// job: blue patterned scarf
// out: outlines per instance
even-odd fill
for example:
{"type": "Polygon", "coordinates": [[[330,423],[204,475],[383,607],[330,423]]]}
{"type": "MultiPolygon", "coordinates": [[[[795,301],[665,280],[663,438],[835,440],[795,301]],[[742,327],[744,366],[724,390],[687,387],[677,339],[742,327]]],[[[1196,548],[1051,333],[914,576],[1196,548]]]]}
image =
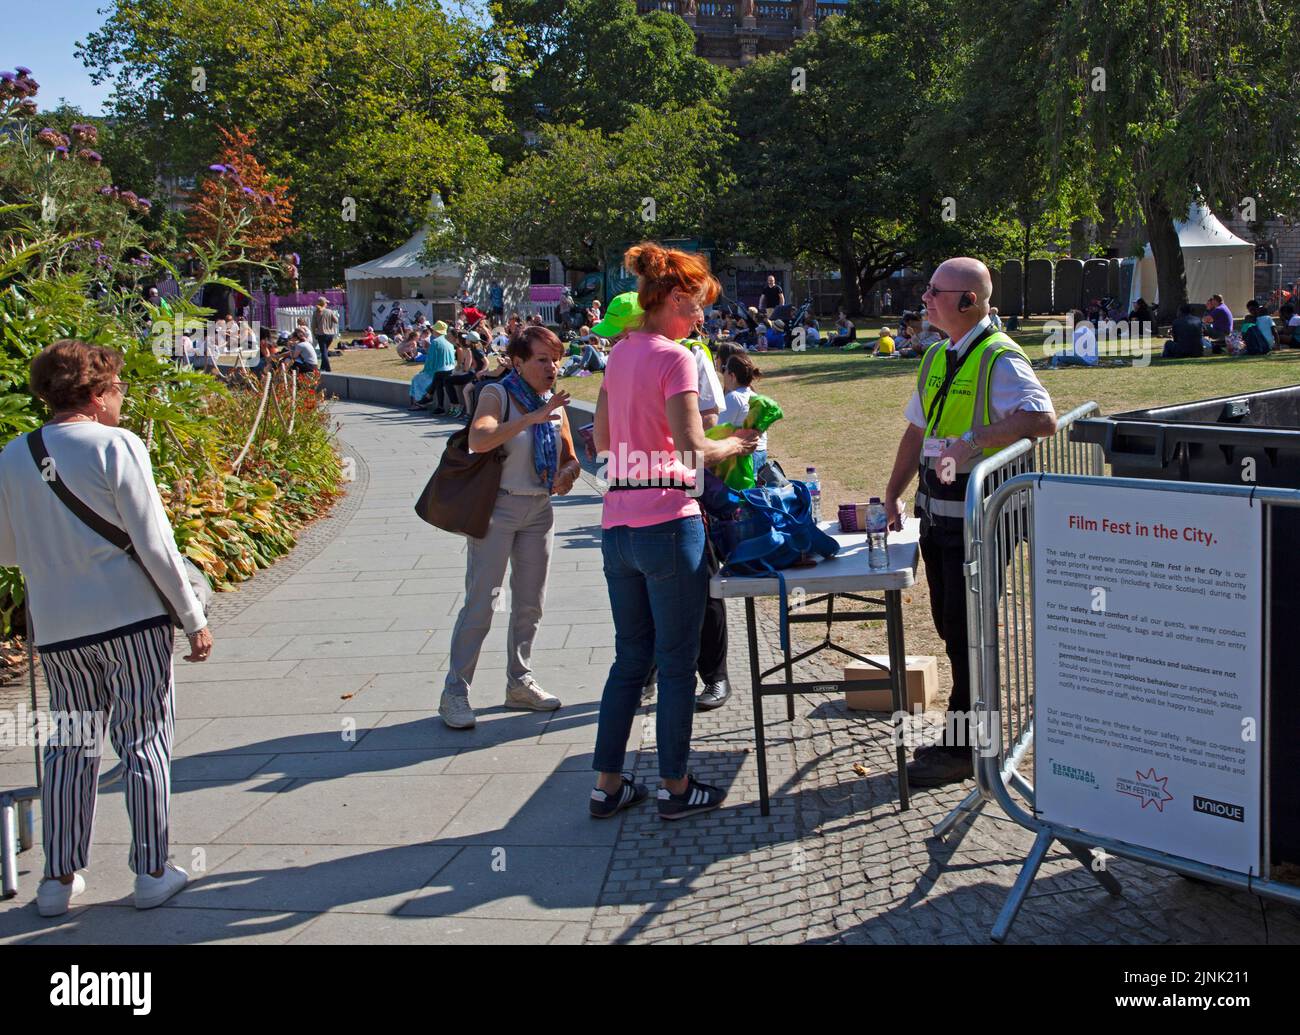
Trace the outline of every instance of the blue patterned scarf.
{"type": "MultiPolygon", "coordinates": [[[[541,483],[551,489],[558,470],[558,447],[556,430],[553,421],[547,421],[532,425],[534,467],[541,483]]],[[[526,412],[531,412],[545,405],[545,401],[534,390],[516,371],[512,371],[500,382],[518,406],[526,412]]]]}

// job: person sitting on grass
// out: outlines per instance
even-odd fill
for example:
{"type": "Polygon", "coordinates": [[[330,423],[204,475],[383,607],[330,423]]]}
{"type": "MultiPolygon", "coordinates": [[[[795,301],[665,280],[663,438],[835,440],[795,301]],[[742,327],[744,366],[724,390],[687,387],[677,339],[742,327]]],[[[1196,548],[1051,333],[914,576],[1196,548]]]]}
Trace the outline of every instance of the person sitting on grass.
{"type": "Polygon", "coordinates": [[[380,347],[378,337],[373,326],[367,326],[365,332],[355,342],[356,347],[371,349],[380,347]]]}
{"type": "Polygon", "coordinates": [[[1052,369],[1068,366],[1096,366],[1098,361],[1098,346],[1095,326],[1087,318],[1083,311],[1076,309],[1073,313],[1074,326],[1072,342],[1063,349],[1056,351],[1051,357],[1049,365],[1052,369]]]}
{"type": "Polygon", "coordinates": [[[771,322],[765,329],[766,343],[768,349],[781,349],[785,347],[785,334],[786,326],[784,321],[778,319],[771,322]]]}
{"type": "Polygon", "coordinates": [[[418,334],[414,331],[409,331],[402,342],[397,346],[397,353],[400,359],[407,362],[414,362],[419,349],[418,334]]]}
{"type": "Polygon", "coordinates": [[[320,371],[320,363],[317,351],[312,341],[312,337],[309,329],[300,326],[291,338],[289,354],[295,370],[299,373],[308,374],[320,371]]]}
{"type": "Polygon", "coordinates": [[[1300,348],[1300,316],[1298,316],[1294,305],[1289,302],[1280,306],[1277,333],[1278,347],[1300,348]]]}
{"type": "Polygon", "coordinates": [[[841,308],[838,312],[835,335],[829,342],[829,347],[841,348],[856,339],[856,327],[841,308]]]}
{"type": "Polygon", "coordinates": [[[919,358],[924,352],[924,348],[921,344],[922,326],[922,319],[918,314],[909,313],[904,322],[902,340],[896,342],[897,353],[900,358],[919,358]]]}
{"type": "Polygon", "coordinates": [[[579,355],[569,357],[560,373],[561,377],[573,376],[582,371],[590,373],[604,372],[606,359],[601,340],[591,333],[590,329],[584,326],[581,338],[582,345],[579,355]]]}
{"type": "Polygon", "coordinates": [[[822,345],[819,326],[815,317],[810,313],[804,317],[803,324],[805,328],[805,343],[807,348],[818,348],[822,345]]]}
{"type": "Polygon", "coordinates": [[[1204,325],[1202,319],[1195,316],[1191,305],[1185,303],[1179,306],[1178,314],[1171,326],[1171,340],[1165,341],[1162,352],[1162,358],[1200,358],[1211,348],[1213,343],[1204,333],[1204,325]]]}

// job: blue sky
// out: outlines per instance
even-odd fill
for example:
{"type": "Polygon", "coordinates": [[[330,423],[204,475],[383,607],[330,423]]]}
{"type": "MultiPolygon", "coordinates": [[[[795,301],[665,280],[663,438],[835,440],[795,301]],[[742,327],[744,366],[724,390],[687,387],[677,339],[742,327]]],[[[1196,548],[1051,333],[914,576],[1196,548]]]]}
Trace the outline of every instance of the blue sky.
{"type": "Polygon", "coordinates": [[[8,39],[0,48],[0,69],[13,69],[16,64],[30,68],[41,87],[38,98],[43,108],[53,108],[62,96],[90,115],[98,115],[109,93],[108,85],[96,86],[91,83],[89,72],[74,55],[75,43],[103,25],[106,19],[97,9],[109,7],[111,0],[27,0],[22,3],[6,4],[5,22],[10,28],[8,39]]]}

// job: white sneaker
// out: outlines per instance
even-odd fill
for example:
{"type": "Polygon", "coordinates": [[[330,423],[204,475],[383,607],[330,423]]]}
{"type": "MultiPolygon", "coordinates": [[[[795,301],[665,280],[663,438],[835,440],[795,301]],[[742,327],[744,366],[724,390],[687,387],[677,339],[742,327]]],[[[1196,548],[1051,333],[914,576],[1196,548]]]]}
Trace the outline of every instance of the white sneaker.
{"type": "Polygon", "coordinates": [[[438,711],[442,719],[447,726],[454,729],[473,729],[476,725],[476,716],[469,704],[467,697],[443,692],[438,711]]]}
{"type": "Polygon", "coordinates": [[[542,711],[554,711],[561,707],[561,700],[542,689],[534,680],[528,678],[524,682],[507,687],[505,707],[511,709],[542,711]]]}
{"type": "Polygon", "coordinates": [[[43,879],[38,888],[37,902],[39,915],[46,917],[59,916],[68,911],[71,899],[83,893],[86,886],[85,881],[80,873],[75,873],[72,882],[66,883],[53,879],[43,879]]]}
{"type": "Polygon", "coordinates": [[[170,862],[166,862],[161,877],[156,878],[146,874],[138,874],[135,879],[134,903],[137,909],[149,909],[160,905],[185,887],[188,880],[188,873],[170,862]]]}

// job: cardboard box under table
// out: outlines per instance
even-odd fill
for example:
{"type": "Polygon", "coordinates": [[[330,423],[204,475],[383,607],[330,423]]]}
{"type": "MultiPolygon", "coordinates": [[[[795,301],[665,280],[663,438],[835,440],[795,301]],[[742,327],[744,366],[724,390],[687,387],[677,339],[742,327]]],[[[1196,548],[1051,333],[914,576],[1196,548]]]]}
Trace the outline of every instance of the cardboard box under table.
{"type": "MultiPolygon", "coordinates": [[[[852,710],[887,712],[893,710],[892,688],[890,681],[888,656],[870,655],[866,663],[856,662],[847,664],[843,670],[849,686],[845,693],[846,706],[852,710]]],[[[905,708],[910,711],[915,708],[927,709],[937,696],[937,662],[935,656],[907,656],[906,661],[906,693],[905,708]]]]}
{"type": "MultiPolygon", "coordinates": [[[[890,532],[887,565],[877,570],[870,567],[865,533],[841,533],[836,522],[822,522],[821,527],[841,544],[838,556],[806,568],[786,569],[783,573],[787,591],[787,619],[791,626],[809,623],[825,625],[823,641],[795,655],[792,648],[779,650],[781,662],[763,671],[759,664],[755,599],[762,596],[780,600],[780,585],[776,576],[714,576],[709,587],[714,598],[741,598],[745,599],[746,629],[759,777],[761,814],[770,814],[765,745],[763,696],[784,696],[787,700],[787,721],[794,720],[794,694],[836,694],[853,687],[853,680],[795,680],[794,665],[828,649],[865,664],[867,658],[831,640],[834,623],[882,620],[886,621],[891,712],[903,713],[906,664],[901,594],[914,584],[918,558],[919,520],[909,517],[902,532],[890,532]],[[764,682],[779,673],[779,680],[764,682]]],[[[895,737],[900,809],[910,808],[906,774],[906,758],[901,736],[895,737]]]]}

